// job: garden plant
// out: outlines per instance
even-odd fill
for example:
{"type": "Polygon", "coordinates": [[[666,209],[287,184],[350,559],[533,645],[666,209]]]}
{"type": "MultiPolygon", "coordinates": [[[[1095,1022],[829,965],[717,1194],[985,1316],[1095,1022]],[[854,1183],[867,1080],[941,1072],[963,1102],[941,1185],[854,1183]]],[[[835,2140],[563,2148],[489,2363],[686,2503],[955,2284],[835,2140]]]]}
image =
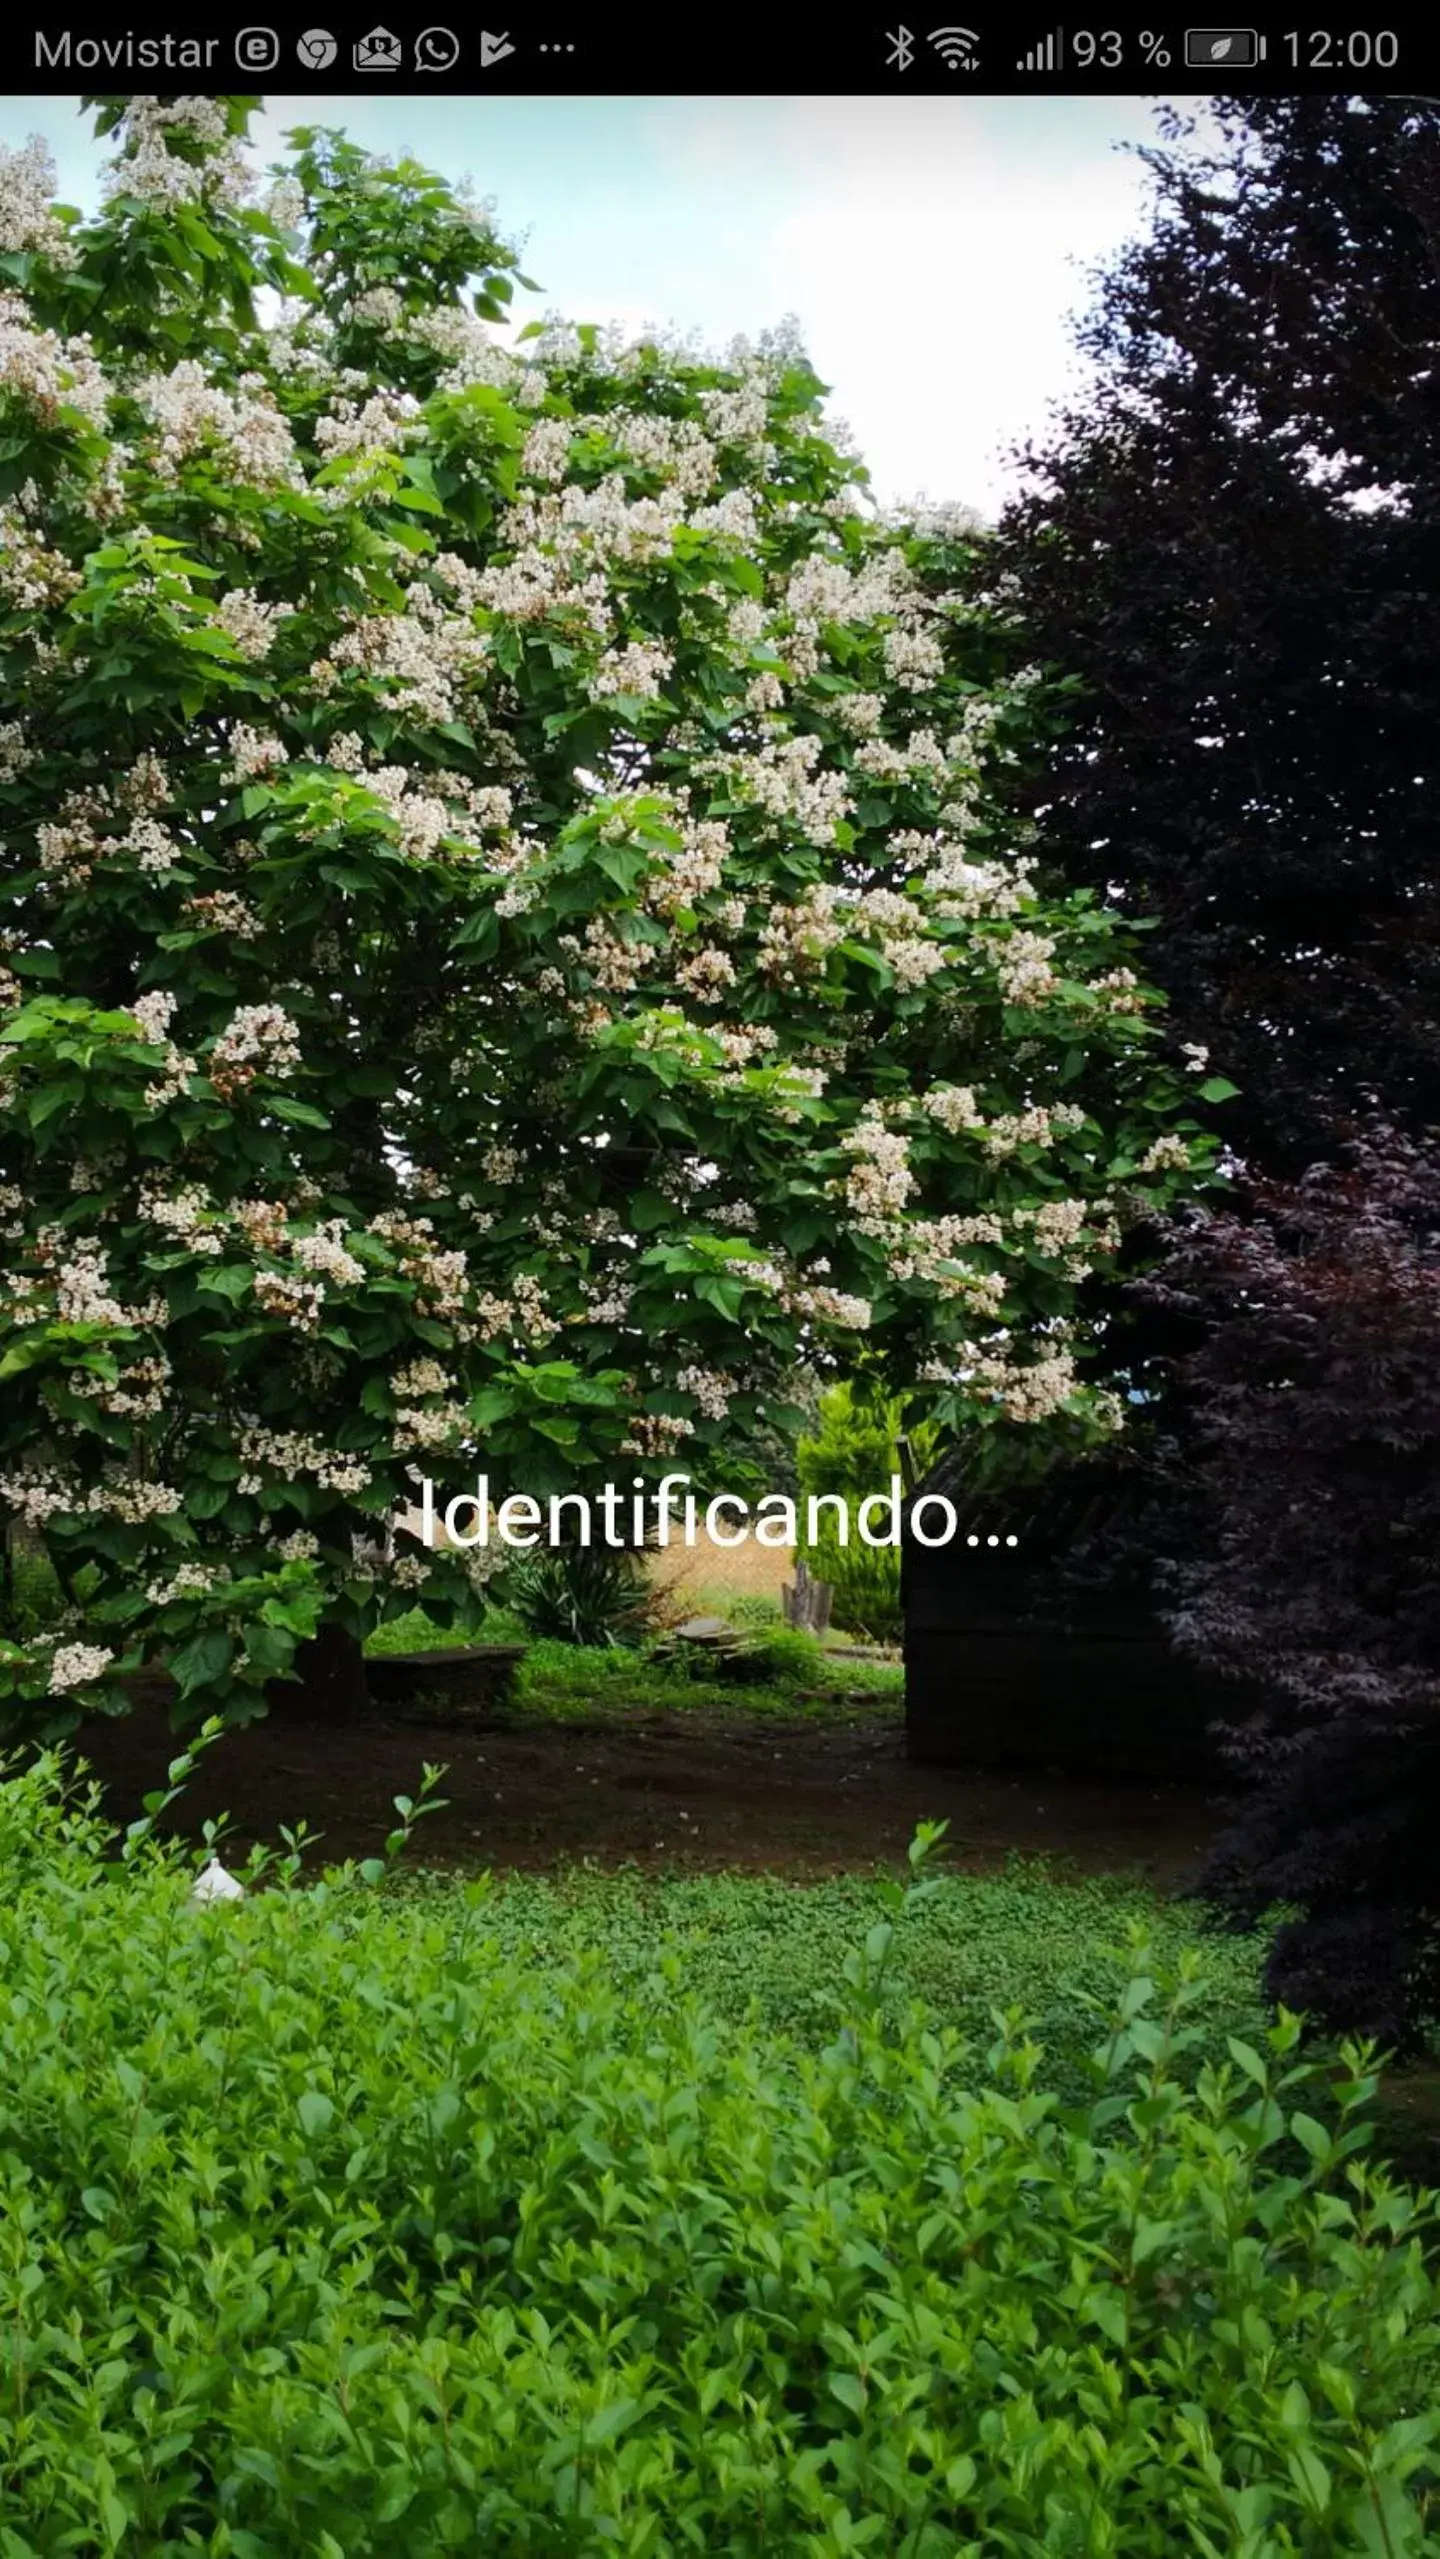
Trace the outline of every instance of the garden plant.
{"type": "MultiPolygon", "coordinates": [[[[8,2559],[139,2549],[155,2558],[352,2559],[491,2547],[544,2555],[705,2551],[796,2559],[955,2559],[1058,2552],[1146,2559],[1386,2559],[1433,2550],[1440,2347],[1432,2207],[1366,2158],[1371,2056],[1356,2045],[1329,2067],[1297,2057],[1298,2020],[1202,2055],[1203,1983],[1194,1951],[1163,1968],[1137,1943],[1095,2013],[1088,2093],[1064,2106],[1022,2018],[1000,2019],[976,2052],[922,2007],[887,2002],[886,1971],[930,1884],[926,1832],[847,1957],[820,2040],[723,2022],[679,1988],[662,1942],[648,1984],[619,1987],[594,1953],[534,1966],[488,1933],[486,1880],[419,1902],[385,1889],[383,1859],[303,1879],[303,1840],[250,1861],[242,1900],[196,1904],[187,1853],[155,1836],[163,1790],[120,1844],[49,1756],[0,1782],[0,2172],[6,2189],[0,2274],[0,2547],[8,2559]]],[[[433,1796],[434,1770],[389,1843],[398,1852],[433,1796]]]]}

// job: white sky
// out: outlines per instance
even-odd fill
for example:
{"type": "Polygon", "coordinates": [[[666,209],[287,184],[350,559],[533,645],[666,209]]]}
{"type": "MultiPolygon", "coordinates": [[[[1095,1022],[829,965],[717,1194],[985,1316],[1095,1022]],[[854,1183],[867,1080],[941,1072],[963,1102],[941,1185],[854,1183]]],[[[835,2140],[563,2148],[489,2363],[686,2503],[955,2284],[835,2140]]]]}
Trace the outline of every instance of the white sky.
{"type": "MultiPolygon", "coordinates": [[[[495,199],[502,230],[525,236],[524,264],[543,292],[522,298],[522,321],[554,309],[573,319],[673,325],[718,346],[795,314],[836,416],[848,421],[884,502],[917,494],[963,500],[991,514],[1013,482],[1005,448],[1044,425],[1048,407],[1077,375],[1066,319],[1088,299],[1086,271],[1140,224],[1147,174],[1125,144],[1154,138],[1153,104],[1136,98],[592,99],[417,98],[373,93],[271,100],[258,135],[267,161],[292,123],[339,124],[372,149],[414,154],[495,199]]],[[[57,153],[62,195],[91,205],[99,158],[77,101],[60,98],[0,99],[0,144],[43,133],[57,153]]]]}

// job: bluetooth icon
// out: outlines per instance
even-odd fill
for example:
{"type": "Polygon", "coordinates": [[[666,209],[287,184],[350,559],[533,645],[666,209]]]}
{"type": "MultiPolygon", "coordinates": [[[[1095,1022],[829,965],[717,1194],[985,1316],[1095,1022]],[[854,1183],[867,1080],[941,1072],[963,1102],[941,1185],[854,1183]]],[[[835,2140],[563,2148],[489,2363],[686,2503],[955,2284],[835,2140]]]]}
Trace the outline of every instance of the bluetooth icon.
{"type": "Polygon", "coordinates": [[[899,28],[887,32],[886,40],[890,48],[885,66],[895,68],[903,73],[910,68],[914,58],[914,33],[902,24],[899,28]]]}

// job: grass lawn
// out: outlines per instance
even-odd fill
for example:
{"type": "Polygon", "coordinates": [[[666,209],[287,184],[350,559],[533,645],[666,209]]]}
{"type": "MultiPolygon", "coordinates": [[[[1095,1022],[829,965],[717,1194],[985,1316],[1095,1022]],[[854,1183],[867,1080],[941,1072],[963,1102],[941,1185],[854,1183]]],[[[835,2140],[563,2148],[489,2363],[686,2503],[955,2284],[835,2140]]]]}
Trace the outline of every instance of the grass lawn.
{"type": "MultiPolygon", "coordinates": [[[[771,1876],[602,1869],[576,1865],[553,1874],[510,1872],[493,1876],[479,1931],[501,1957],[560,1970],[579,1954],[598,1954],[613,1985],[664,2007],[691,1991],[722,2016],[815,2044],[834,2034],[846,1959],[875,1918],[874,1882],[857,1874],[802,1883],[771,1876]]],[[[1051,2058],[1050,2084],[1078,2082],[1077,2064],[1097,2041],[1090,2001],[1109,2007],[1128,1962],[1127,1941],[1140,1931],[1164,1962],[1197,1940],[1199,1915],[1130,1877],[1068,1877],[1043,1861],[1014,1859],[1000,1876],[939,1874],[933,1899],[907,1916],[887,1969],[887,2006],[897,2017],[911,1999],[922,2001],[931,2021],[960,2027],[979,2059],[994,2041],[999,2014],[1021,2011],[1051,2058]]],[[[1205,2029],[1207,2048],[1222,2056],[1227,2033],[1254,2039],[1267,2022],[1257,1991],[1264,1939],[1208,1935],[1203,1942],[1208,1987],[1191,2020],[1205,2029]]],[[[464,1891],[456,1876],[413,1865],[390,1888],[425,1904],[444,1920],[464,1891]]],[[[411,1855],[424,1859],[423,1824],[411,1855]]]]}
{"type": "MultiPolygon", "coordinates": [[[[526,1645],[515,1684],[514,1709],[520,1719],[540,1721],[731,1710],[741,1703],[747,1716],[808,1720],[851,1715],[858,1705],[898,1714],[903,1701],[904,1673],[901,1661],[859,1658],[843,1649],[844,1637],[821,1643],[778,1626],[741,1628],[772,1659],[774,1676],[745,1678],[707,1676],[708,1660],[701,1648],[681,1658],[661,1647],[579,1647],[554,1640],[531,1640],[517,1621],[497,1609],[489,1613],[480,1641],[526,1645]]],[[[366,1646],[372,1656],[449,1649],[476,1639],[447,1635],[418,1608],[380,1628],[366,1646]]]]}

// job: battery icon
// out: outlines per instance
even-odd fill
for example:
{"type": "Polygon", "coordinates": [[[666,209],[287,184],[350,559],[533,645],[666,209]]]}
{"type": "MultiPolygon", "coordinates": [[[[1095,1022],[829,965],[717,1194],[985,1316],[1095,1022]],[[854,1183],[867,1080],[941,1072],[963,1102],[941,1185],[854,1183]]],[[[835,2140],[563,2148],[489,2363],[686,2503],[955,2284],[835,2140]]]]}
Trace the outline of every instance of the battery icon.
{"type": "Polygon", "coordinates": [[[1242,28],[1204,28],[1186,30],[1184,57],[1187,67],[1224,69],[1254,67],[1262,57],[1262,47],[1256,30],[1242,28]]]}

